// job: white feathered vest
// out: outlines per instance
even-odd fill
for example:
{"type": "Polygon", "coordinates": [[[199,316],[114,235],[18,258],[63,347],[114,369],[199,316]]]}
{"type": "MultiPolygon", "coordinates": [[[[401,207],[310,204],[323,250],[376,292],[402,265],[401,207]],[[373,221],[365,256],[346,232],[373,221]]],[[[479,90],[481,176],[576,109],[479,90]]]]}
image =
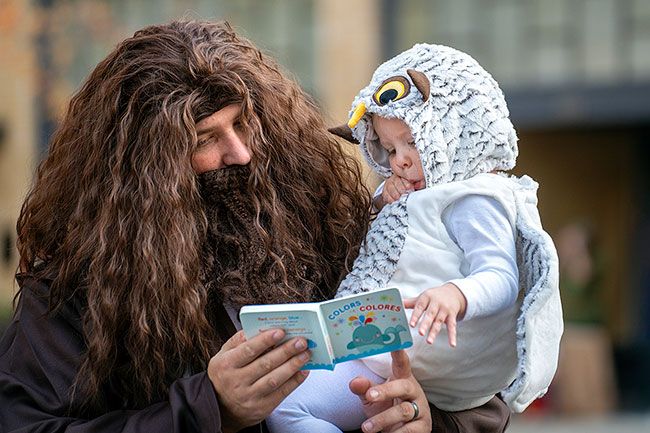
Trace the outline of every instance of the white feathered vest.
{"type": "MultiPolygon", "coordinates": [[[[529,220],[533,226],[540,218],[529,218],[536,215],[536,184],[528,176],[520,179],[491,174],[481,174],[467,180],[447,183],[411,193],[384,210],[373,223],[366,243],[352,271],[340,285],[339,296],[380,287],[398,287],[403,297],[416,297],[426,288],[434,287],[453,279],[467,277],[463,253],[450,237],[442,221],[442,214],[449,205],[465,196],[475,194],[492,197],[502,204],[514,229],[520,220],[529,220]],[[392,244],[374,241],[382,238],[390,239],[392,244]],[[385,237],[388,232],[393,232],[392,236],[385,237]]],[[[517,380],[518,372],[531,364],[542,373],[554,372],[557,360],[557,348],[536,350],[533,361],[526,353],[526,340],[520,336],[521,356],[517,353],[517,319],[525,299],[522,293],[515,305],[494,315],[458,322],[458,346],[452,349],[447,343],[446,329],[443,329],[433,345],[428,344],[415,328],[410,329],[415,345],[408,350],[413,372],[431,402],[441,409],[449,411],[463,410],[482,405],[517,380]]],[[[388,353],[363,360],[369,367],[384,378],[391,375],[391,360],[388,353]]],[[[508,394],[505,390],[503,395],[513,410],[521,411],[547,387],[546,384],[529,396],[530,388],[525,390],[522,403],[516,398],[507,399],[508,394]]],[[[551,314],[552,320],[537,330],[543,334],[560,335],[562,327],[561,315],[551,314]]],[[[536,377],[535,372],[527,374],[527,381],[536,377]]],[[[555,299],[552,304],[559,307],[559,299],[555,299]]],[[[536,344],[529,346],[528,350],[540,347],[536,344]]],[[[520,262],[520,268],[532,265],[520,262]]],[[[539,225],[535,232],[544,233],[539,225]]],[[[522,244],[518,241],[518,252],[522,244]]]]}

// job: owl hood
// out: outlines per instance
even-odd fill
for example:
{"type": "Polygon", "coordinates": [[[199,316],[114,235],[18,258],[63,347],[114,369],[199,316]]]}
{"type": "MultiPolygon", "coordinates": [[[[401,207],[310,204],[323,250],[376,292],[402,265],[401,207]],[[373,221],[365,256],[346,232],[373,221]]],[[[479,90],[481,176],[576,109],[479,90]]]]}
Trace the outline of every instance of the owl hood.
{"type": "Polygon", "coordinates": [[[448,182],[467,179],[477,174],[497,170],[508,170],[514,168],[518,152],[516,132],[509,118],[509,114],[503,94],[495,80],[471,56],[447,46],[424,44],[419,44],[389,60],[377,68],[372,77],[370,84],[359,92],[353,102],[348,125],[351,129],[353,137],[360,143],[362,153],[374,170],[386,178],[392,174],[388,161],[388,154],[381,146],[372,125],[371,116],[376,115],[388,118],[397,118],[408,124],[421,159],[427,187],[448,182]]]}

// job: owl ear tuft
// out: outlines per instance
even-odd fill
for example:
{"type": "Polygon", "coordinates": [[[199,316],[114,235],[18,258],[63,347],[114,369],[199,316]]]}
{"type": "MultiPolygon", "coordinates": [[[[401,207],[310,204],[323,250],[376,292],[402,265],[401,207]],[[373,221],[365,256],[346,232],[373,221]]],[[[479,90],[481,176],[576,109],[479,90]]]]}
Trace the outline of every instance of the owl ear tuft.
{"type": "Polygon", "coordinates": [[[328,129],[329,132],[348,141],[349,142],[355,144],[359,144],[358,140],[355,139],[350,128],[345,124],[329,128],[328,129]]]}
{"type": "Polygon", "coordinates": [[[428,100],[430,93],[430,83],[428,77],[423,73],[419,71],[412,69],[408,69],[407,72],[416,87],[422,95],[424,103],[428,100]]]}

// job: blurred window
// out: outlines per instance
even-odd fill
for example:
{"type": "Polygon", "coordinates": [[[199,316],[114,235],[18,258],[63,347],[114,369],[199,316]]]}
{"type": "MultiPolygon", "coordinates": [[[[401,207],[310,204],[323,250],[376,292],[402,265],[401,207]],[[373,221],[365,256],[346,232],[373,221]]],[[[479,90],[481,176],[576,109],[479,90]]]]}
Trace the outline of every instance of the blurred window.
{"type": "Polygon", "coordinates": [[[47,109],[43,116],[47,119],[58,119],[71,94],[78,88],[96,64],[108,54],[117,43],[144,26],[180,18],[199,19],[228,20],[240,34],[249,38],[264,51],[275,57],[286,70],[291,72],[307,91],[311,92],[315,89],[314,76],[314,43],[313,0],[294,1],[290,0],[240,0],[236,1],[220,0],[162,0],[150,1],[112,0],[40,0],[35,2],[35,6],[41,13],[37,32],[42,42],[39,54],[43,77],[47,82],[40,94],[47,109]]]}
{"type": "Polygon", "coordinates": [[[417,41],[449,45],[471,54],[507,88],[521,88],[547,86],[564,86],[573,84],[592,85],[611,85],[619,82],[650,81],[650,1],[646,0],[453,0],[399,0],[390,5],[391,20],[396,27],[391,33],[397,41],[391,41],[392,55],[408,48],[417,41]]]}

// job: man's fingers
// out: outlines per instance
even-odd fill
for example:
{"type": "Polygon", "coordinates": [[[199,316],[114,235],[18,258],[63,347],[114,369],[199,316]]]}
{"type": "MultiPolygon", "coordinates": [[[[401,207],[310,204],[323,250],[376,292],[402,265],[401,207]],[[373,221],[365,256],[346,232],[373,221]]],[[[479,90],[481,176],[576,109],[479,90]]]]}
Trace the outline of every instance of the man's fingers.
{"type": "Polygon", "coordinates": [[[243,403],[242,408],[245,412],[245,414],[254,419],[261,419],[266,417],[283,400],[305,380],[307,376],[307,372],[299,371],[292,377],[274,390],[274,392],[267,394],[269,395],[262,396],[255,394],[255,401],[254,405],[250,400],[243,403]]]}
{"type": "Polygon", "coordinates": [[[407,423],[399,428],[390,432],[393,433],[411,433],[417,431],[429,432],[433,430],[426,422],[422,420],[414,420],[414,421],[407,423]]]}
{"type": "Polygon", "coordinates": [[[412,420],[415,414],[415,410],[410,401],[405,401],[386,410],[364,422],[362,426],[364,432],[378,432],[386,428],[399,423],[406,423],[412,420]]]}
{"type": "Polygon", "coordinates": [[[244,368],[245,374],[252,379],[258,393],[265,395],[269,393],[287,380],[305,364],[310,359],[310,354],[307,350],[307,344],[305,338],[294,338],[273,349],[256,359],[244,368]]]}
{"type": "Polygon", "coordinates": [[[300,372],[300,368],[309,360],[310,355],[307,351],[295,356],[286,362],[276,367],[266,374],[259,377],[253,385],[254,392],[260,395],[269,395],[280,389],[298,373],[300,372]]]}
{"type": "Polygon", "coordinates": [[[349,382],[349,388],[352,393],[360,397],[365,402],[365,394],[369,388],[373,385],[370,380],[364,377],[360,376],[353,379],[349,382]]]}
{"type": "Polygon", "coordinates": [[[360,376],[350,380],[349,385],[350,391],[354,394],[358,396],[363,406],[363,411],[367,418],[379,413],[382,411],[387,409],[392,406],[392,401],[371,402],[366,397],[367,390],[374,384],[368,379],[360,376]]]}
{"type": "MultiPolygon", "coordinates": [[[[405,350],[400,350],[391,352],[392,364],[392,371],[394,379],[403,379],[411,377],[411,372],[410,361],[408,355],[405,350]]],[[[390,381],[384,384],[390,383],[390,381]]]]}
{"type": "Polygon", "coordinates": [[[240,344],[230,351],[228,355],[232,366],[239,368],[246,366],[258,358],[262,354],[275,345],[284,337],[285,333],[282,329],[273,329],[271,330],[267,330],[240,344]]]}
{"type": "Polygon", "coordinates": [[[411,380],[405,379],[396,379],[384,383],[380,385],[376,385],[370,388],[366,394],[366,399],[371,402],[385,401],[389,401],[395,398],[398,398],[402,400],[414,400],[417,396],[417,389],[415,385],[411,380]]]}
{"type": "Polygon", "coordinates": [[[231,337],[222,345],[221,350],[225,352],[226,351],[231,350],[238,346],[246,341],[246,339],[243,330],[240,330],[231,337]]]}
{"type": "Polygon", "coordinates": [[[274,408],[301,384],[304,382],[308,375],[308,371],[299,371],[296,372],[281,384],[277,386],[274,390],[266,395],[265,399],[270,403],[270,407],[274,408]]]}
{"type": "Polygon", "coordinates": [[[422,432],[432,432],[429,407],[420,385],[412,375],[408,356],[404,350],[391,352],[392,362],[392,379],[380,385],[376,385],[369,388],[366,393],[366,397],[369,406],[375,407],[386,403],[391,406],[371,417],[362,424],[363,432],[378,432],[384,430],[399,431],[403,433],[422,432]],[[418,417],[414,419],[415,413],[415,408],[412,402],[416,402],[419,412],[418,417]]]}

